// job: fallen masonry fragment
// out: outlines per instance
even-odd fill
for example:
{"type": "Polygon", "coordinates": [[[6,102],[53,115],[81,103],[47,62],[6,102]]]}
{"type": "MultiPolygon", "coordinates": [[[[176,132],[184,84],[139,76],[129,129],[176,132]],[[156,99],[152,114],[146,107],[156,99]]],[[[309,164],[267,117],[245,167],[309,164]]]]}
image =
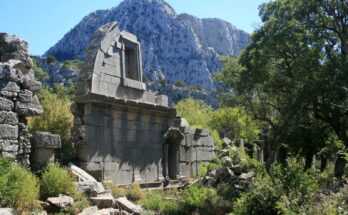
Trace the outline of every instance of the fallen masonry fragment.
{"type": "Polygon", "coordinates": [[[208,163],[215,155],[214,142],[207,129],[193,129],[176,114],[176,109],[168,107],[168,97],[147,91],[142,79],[142,67],[140,45],[135,35],[120,31],[117,23],[109,23],[96,31],[90,45],[87,49],[85,66],[80,73],[76,88],[76,97],[71,109],[74,115],[74,123],[73,136],[77,149],[77,153],[80,167],[99,180],[111,180],[120,185],[126,185],[136,182],[142,184],[164,184],[169,180],[189,179],[196,175],[200,165],[208,163]]]}

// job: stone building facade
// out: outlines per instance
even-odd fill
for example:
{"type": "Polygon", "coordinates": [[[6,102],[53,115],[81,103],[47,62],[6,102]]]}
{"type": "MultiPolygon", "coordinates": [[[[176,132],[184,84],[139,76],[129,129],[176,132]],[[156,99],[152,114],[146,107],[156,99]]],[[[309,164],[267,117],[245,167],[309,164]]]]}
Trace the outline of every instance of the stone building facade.
{"type": "Polygon", "coordinates": [[[77,150],[79,165],[84,169],[100,180],[111,180],[119,184],[125,185],[137,182],[144,184],[149,183],[161,183],[168,180],[176,180],[186,178],[191,178],[197,173],[200,164],[209,162],[214,156],[214,142],[206,129],[192,129],[177,116],[174,108],[168,107],[168,97],[147,91],[142,79],[142,69],[140,45],[135,36],[129,33],[120,31],[116,23],[109,23],[96,31],[90,45],[87,49],[87,53],[85,65],[79,75],[76,90],[76,97],[72,106],[72,111],[74,115],[74,124],[73,135],[77,150]]]}

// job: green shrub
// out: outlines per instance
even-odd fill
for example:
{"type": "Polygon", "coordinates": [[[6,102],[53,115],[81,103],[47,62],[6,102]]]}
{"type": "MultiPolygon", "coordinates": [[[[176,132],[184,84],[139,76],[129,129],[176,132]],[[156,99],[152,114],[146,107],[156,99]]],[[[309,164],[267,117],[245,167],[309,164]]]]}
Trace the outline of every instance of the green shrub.
{"type": "Polygon", "coordinates": [[[54,56],[50,55],[49,55],[46,60],[47,60],[47,63],[52,64],[56,62],[56,58],[54,56]]]}
{"type": "Polygon", "coordinates": [[[91,206],[91,202],[88,199],[84,194],[76,193],[73,195],[74,201],[73,205],[70,206],[66,208],[62,211],[64,215],[65,214],[68,214],[73,215],[81,213],[83,209],[87,208],[87,207],[91,206]]]}
{"type": "Polygon", "coordinates": [[[179,203],[183,210],[186,214],[192,213],[194,212],[204,214],[215,214],[216,210],[217,203],[218,198],[216,190],[210,187],[206,187],[201,185],[193,185],[183,192],[183,193],[179,201],[179,203]]]}
{"type": "Polygon", "coordinates": [[[84,62],[80,60],[75,59],[73,60],[67,60],[62,62],[64,68],[74,70],[81,70],[84,64],[84,62]]]}
{"type": "Polygon", "coordinates": [[[109,190],[113,195],[113,196],[117,198],[117,197],[121,197],[126,196],[126,189],[122,187],[116,185],[115,183],[111,182],[105,182],[103,183],[105,188],[109,190]]]}
{"type": "Polygon", "coordinates": [[[35,209],[39,207],[37,203],[38,196],[39,192],[37,179],[31,172],[17,165],[10,165],[10,162],[0,157],[0,168],[1,172],[0,179],[0,207],[8,207],[15,208],[18,214],[26,213],[35,209]]]}
{"type": "Polygon", "coordinates": [[[35,78],[36,80],[41,82],[44,83],[45,83],[45,82],[49,77],[48,73],[44,71],[41,67],[40,68],[35,60],[33,60],[33,67],[35,78]]]}
{"type": "Polygon", "coordinates": [[[147,193],[146,198],[143,203],[145,208],[151,210],[160,212],[162,214],[171,214],[169,215],[181,214],[180,211],[180,207],[178,203],[173,197],[174,196],[167,193],[168,192],[163,191],[159,190],[161,191],[152,191],[147,193]]]}
{"type": "Polygon", "coordinates": [[[71,131],[73,124],[73,116],[70,110],[71,101],[66,98],[62,98],[57,94],[53,93],[47,88],[43,88],[38,95],[44,110],[43,114],[37,117],[28,118],[28,127],[31,132],[40,131],[48,131],[61,136],[62,140],[62,148],[61,150],[62,154],[61,156],[63,161],[71,160],[74,156],[74,151],[71,142],[71,131]]]}
{"type": "Polygon", "coordinates": [[[255,181],[254,188],[248,192],[244,194],[235,202],[234,206],[233,215],[268,215],[279,214],[280,210],[276,207],[280,198],[280,194],[278,190],[272,184],[269,177],[264,177],[259,179],[255,181]]]}
{"type": "Polygon", "coordinates": [[[254,183],[254,188],[244,194],[235,202],[233,214],[243,215],[248,214],[299,214],[301,208],[312,202],[317,186],[316,182],[310,174],[303,171],[302,163],[292,159],[287,161],[287,165],[273,164],[268,174],[266,171],[259,171],[254,183]]]}
{"type": "Polygon", "coordinates": [[[47,167],[43,173],[41,177],[40,184],[40,193],[41,199],[45,200],[48,197],[54,197],[59,195],[60,194],[73,195],[75,192],[75,186],[73,182],[73,178],[70,176],[69,172],[57,164],[52,164],[47,167]]]}
{"type": "Polygon", "coordinates": [[[145,199],[145,192],[142,190],[141,189],[139,184],[137,183],[133,183],[132,185],[127,188],[126,192],[126,196],[129,200],[134,201],[140,201],[144,199],[145,199]]]}

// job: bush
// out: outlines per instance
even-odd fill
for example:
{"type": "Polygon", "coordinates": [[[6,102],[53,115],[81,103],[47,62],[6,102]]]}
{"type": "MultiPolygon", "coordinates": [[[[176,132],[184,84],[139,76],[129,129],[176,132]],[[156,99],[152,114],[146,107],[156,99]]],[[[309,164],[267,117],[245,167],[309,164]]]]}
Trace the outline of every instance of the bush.
{"type": "Polygon", "coordinates": [[[178,203],[173,196],[177,196],[175,194],[171,196],[171,193],[169,193],[169,198],[168,195],[168,191],[154,191],[147,193],[147,194],[146,198],[143,203],[145,208],[151,210],[157,211],[161,213],[162,214],[171,214],[169,215],[181,214],[180,211],[180,207],[178,203]]]}
{"type": "Polygon", "coordinates": [[[84,62],[80,60],[74,59],[76,60],[67,60],[62,62],[64,68],[74,70],[81,70],[84,65],[84,62]]]}
{"type": "Polygon", "coordinates": [[[44,71],[41,67],[40,68],[35,60],[33,60],[33,67],[35,78],[36,80],[41,82],[44,83],[49,77],[48,73],[44,71]]]}
{"type": "Polygon", "coordinates": [[[185,190],[181,197],[179,201],[180,206],[181,206],[183,211],[181,212],[186,212],[183,214],[189,214],[193,212],[195,212],[201,214],[216,214],[218,202],[218,198],[216,190],[210,187],[206,187],[201,185],[194,185],[185,190]]]}
{"type": "Polygon", "coordinates": [[[59,195],[60,194],[73,195],[75,192],[75,186],[73,182],[73,178],[70,176],[69,172],[57,164],[52,164],[47,167],[41,177],[40,184],[40,195],[41,199],[45,200],[48,197],[54,197],[59,195]]]}
{"type": "Polygon", "coordinates": [[[312,202],[317,187],[315,181],[309,173],[303,171],[302,163],[293,159],[292,160],[288,160],[287,165],[273,164],[268,174],[266,171],[260,171],[254,182],[254,187],[248,192],[243,195],[235,202],[233,214],[243,215],[248,214],[299,214],[301,208],[312,202]]]}
{"type": "Polygon", "coordinates": [[[39,208],[37,202],[39,191],[37,179],[31,172],[17,165],[10,165],[10,162],[0,157],[0,168],[1,172],[0,179],[0,207],[8,207],[15,208],[18,214],[26,213],[35,209],[39,208]]]}
{"type": "Polygon", "coordinates": [[[66,208],[62,211],[64,215],[65,214],[69,214],[73,215],[81,213],[83,209],[87,208],[87,207],[91,206],[91,202],[88,199],[84,194],[75,193],[73,196],[74,200],[74,204],[66,208]]]}
{"type": "Polygon", "coordinates": [[[248,192],[244,194],[235,202],[234,206],[233,215],[264,215],[279,214],[281,211],[277,208],[277,204],[280,198],[280,194],[278,190],[272,184],[269,177],[259,178],[255,181],[254,188],[248,192]]]}
{"type": "Polygon", "coordinates": [[[115,183],[111,182],[106,182],[104,183],[103,183],[106,189],[108,189],[113,195],[113,196],[117,198],[117,197],[121,197],[126,196],[126,189],[122,187],[116,185],[115,183]]]}
{"type": "Polygon", "coordinates": [[[56,62],[56,58],[54,56],[50,55],[47,57],[47,63],[52,64],[56,62]]]}
{"type": "Polygon", "coordinates": [[[71,131],[73,124],[73,116],[70,110],[71,103],[69,99],[59,97],[58,95],[53,93],[47,88],[43,88],[38,95],[44,110],[44,113],[38,117],[28,118],[28,127],[31,132],[40,131],[48,131],[61,136],[62,140],[62,150],[61,148],[62,156],[62,161],[71,160],[74,156],[74,151],[71,142],[71,131]]]}
{"type": "Polygon", "coordinates": [[[136,183],[134,183],[129,187],[127,188],[126,195],[127,198],[132,201],[140,201],[144,199],[145,199],[145,192],[141,190],[140,185],[136,183]]]}

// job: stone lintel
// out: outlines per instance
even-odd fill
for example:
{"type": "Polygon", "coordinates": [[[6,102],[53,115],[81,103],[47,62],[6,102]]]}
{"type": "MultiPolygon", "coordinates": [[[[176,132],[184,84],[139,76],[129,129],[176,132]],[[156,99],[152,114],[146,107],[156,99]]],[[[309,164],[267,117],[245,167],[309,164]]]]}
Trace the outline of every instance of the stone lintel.
{"type": "Polygon", "coordinates": [[[93,93],[89,93],[81,96],[77,96],[74,100],[76,103],[85,104],[91,103],[102,104],[106,105],[115,106],[115,108],[119,108],[123,109],[126,108],[134,110],[138,109],[140,111],[149,110],[150,112],[153,111],[159,114],[162,112],[168,114],[173,115],[173,117],[176,117],[176,109],[165,106],[158,105],[158,104],[142,102],[141,101],[131,100],[113,97],[110,97],[105,95],[101,95],[93,93]]]}

